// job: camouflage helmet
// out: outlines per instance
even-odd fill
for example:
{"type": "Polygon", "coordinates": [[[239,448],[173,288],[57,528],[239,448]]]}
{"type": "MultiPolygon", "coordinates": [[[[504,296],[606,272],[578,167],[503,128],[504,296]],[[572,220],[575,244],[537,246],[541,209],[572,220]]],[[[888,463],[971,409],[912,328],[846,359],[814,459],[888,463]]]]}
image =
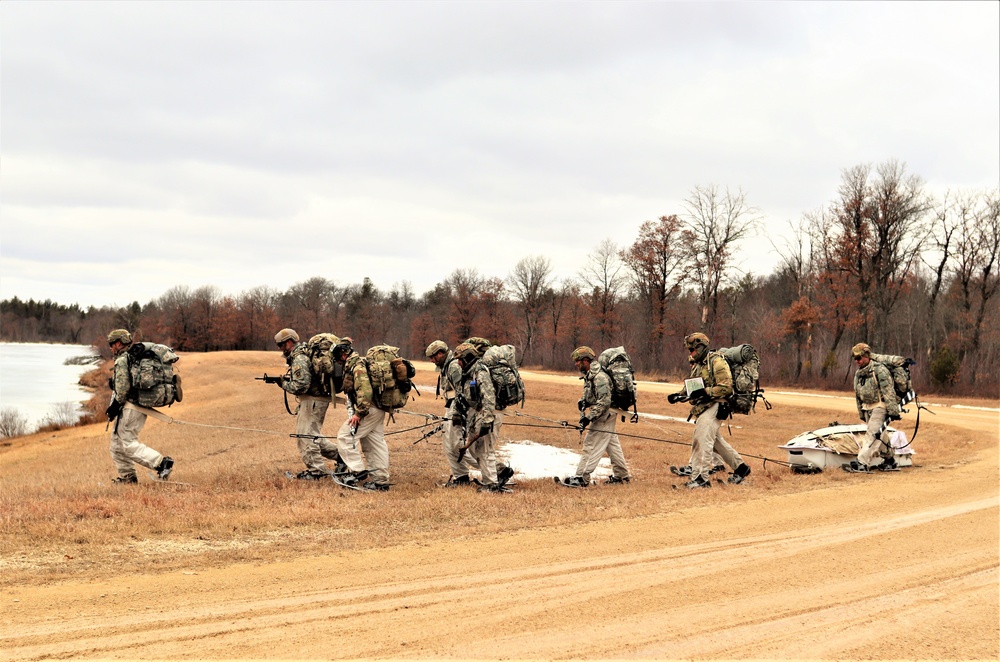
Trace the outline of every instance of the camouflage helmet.
{"type": "Polygon", "coordinates": [[[292,340],[299,343],[299,336],[293,329],[287,328],[282,328],[274,337],[274,339],[277,344],[282,344],[288,340],[292,340]]]}
{"type": "Polygon", "coordinates": [[[858,343],[852,347],[851,353],[852,359],[862,358],[860,357],[866,356],[870,357],[871,349],[869,345],[865,343],[858,343]]]}
{"type": "Polygon", "coordinates": [[[433,357],[436,354],[441,351],[448,352],[448,345],[444,342],[440,340],[435,340],[426,348],[425,352],[425,356],[429,358],[433,357]]]}
{"type": "Polygon", "coordinates": [[[710,342],[708,337],[705,334],[698,332],[687,335],[684,339],[685,346],[689,351],[701,347],[708,347],[710,342]]]}
{"type": "Polygon", "coordinates": [[[571,353],[571,358],[574,362],[583,359],[588,359],[592,361],[596,356],[594,350],[587,346],[580,346],[571,353]]]}
{"type": "Polygon", "coordinates": [[[110,332],[107,337],[107,340],[110,345],[117,341],[121,341],[125,345],[132,345],[132,337],[129,331],[125,329],[115,329],[110,332]]]}
{"type": "Polygon", "coordinates": [[[462,343],[456,347],[454,351],[455,357],[463,362],[467,367],[480,358],[480,353],[476,346],[470,343],[462,343]]]}

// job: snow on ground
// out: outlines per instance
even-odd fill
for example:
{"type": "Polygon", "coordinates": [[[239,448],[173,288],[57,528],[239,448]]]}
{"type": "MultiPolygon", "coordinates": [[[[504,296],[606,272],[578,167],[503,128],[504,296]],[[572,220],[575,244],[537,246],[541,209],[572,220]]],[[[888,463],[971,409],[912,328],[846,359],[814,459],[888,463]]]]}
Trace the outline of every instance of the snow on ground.
{"type": "MultiPolygon", "coordinates": [[[[570,450],[538,443],[528,440],[507,441],[497,449],[498,458],[515,470],[515,480],[532,480],[543,479],[550,480],[554,477],[574,476],[581,457],[580,453],[570,450]]],[[[600,459],[597,469],[592,473],[592,481],[611,476],[611,466],[608,457],[600,459]]]]}

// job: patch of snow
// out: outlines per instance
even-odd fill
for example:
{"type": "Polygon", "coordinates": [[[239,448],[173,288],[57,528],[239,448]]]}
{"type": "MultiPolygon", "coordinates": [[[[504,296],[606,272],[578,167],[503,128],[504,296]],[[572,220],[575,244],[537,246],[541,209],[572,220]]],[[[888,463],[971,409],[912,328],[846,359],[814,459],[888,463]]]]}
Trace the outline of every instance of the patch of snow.
{"type": "MultiPolygon", "coordinates": [[[[550,480],[554,477],[574,476],[582,455],[569,449],[560,448],[527,440],[517,440],[504,443],[497,450],[497,456],[515,470],[514,480],[536,480],[541,479],[550,480]]],[[[592,479],[606,478],[611,475],[610,459],[603,457],[592,475],[592,479]]]]}

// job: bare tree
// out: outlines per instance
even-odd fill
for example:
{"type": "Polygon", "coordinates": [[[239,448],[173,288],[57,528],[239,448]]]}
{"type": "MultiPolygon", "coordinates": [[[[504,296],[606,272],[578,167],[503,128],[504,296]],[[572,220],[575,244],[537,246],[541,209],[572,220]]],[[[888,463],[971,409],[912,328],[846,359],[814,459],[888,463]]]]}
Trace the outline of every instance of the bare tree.
{"type": "Polygon", "coordinates": [[[455,269],[446,281],[451,293],[451,312],[452,324],[459,339],[464,339],[471,336],[474,328],[474,323],[479,311],[479,302],[478,297],[484,284],[484,279],[475,268],[461,269],[455,269]]]}
{"type": "Polygon", "coordinates": [[[302,322],[306,327],[299,332],[309,334],[322,332],[332,327],[340,301],[335,301],[339,288],[330,280],[320,277],[313,277],[295,284],[286,292],[295,309],[293,313],[296,323],[302,322]],[[300,317],[301,312],[305,315],[300,317]]]}
{"type": "Polygon", "coordinates": [[[515,266],[513,271],[507,278],[514,300],[520,309],[524,325],[525,334],[522,350],[522,363],[533,357],[533,349],[536,332],[543,314],[545,301],[550,292],[552,281],[550,260],[542,256],[529,256],[520,260],[515,266]]]}
{"type": "Polygon", "coordinates": [[[663,368],[663,343],[666,332],[667,312],[671,302],[679,296],[685,277],[683,269],[686,257],[682,241],[682,223],[676,215],[662,216],[657,222],[645,221],[640,228],[638,237],[629,249],[622,251],[621,257],[630,270],[632,288],[646,306],[649,324],[648,339],[648,354],[656,368],[663,368]]]}
{"type": "MultiPolygon", "coordinates": [[[[968,352],[976,357],[981,347],[982,329],[988,303],[996,294],[1000,285],[1000,272],[998,262],[1000,250],[1000,189],[966,196],[960,206],[959,221],[956,230],[953,270],[955,280],[960,292],[960,302],[963,313],[966,342],[960,350],[960,357],[963,362],[968,352]]],[[[976,369],[967,370],[971,383],[976,381],[976,369]]]]}
{"type": "Polygon", "coordinates": [[[918,176],[906,174],[904,165],[893,159],[877,166],[874,175],[869,164],[856,166],[843,172],[839,201],[834,206],[838,227],[835,246],[838,267],[845,272],[855,286],[861,325],[861,335],[871,343],[882,344],[887,338],[888,320],[918,259],[927,234],[925,216],[931,206],[929,197],[923,192],[923,182],[918,176]]]}
{"type": "Polygon", "coordinates": [[[704,186],[696,186],[684,203],[687,212],[684,218],[685,229],[683,235],[690,268],[690,278],[696,284],[701,310],[701,324],[703,329],[711,331],[717,318],[720,286],[730,267],[736,243],[754,233],[759,225],[759,213],[757,209],[748,205],[745,194],[741,188],[734,193],[727,188],[723,195],[715,184],[704,186]]]}
{"type": "Polygon", "coordinates": [[[582,282],[586,285],[588,306],[596,322],[602,346],[614,336],[617,321],[616,309],[627,280],[623,272],[624,264],[620,256],[620,252],[614,241],[609,238],[601,242],[589,256],[579,275],[582,282]]]}

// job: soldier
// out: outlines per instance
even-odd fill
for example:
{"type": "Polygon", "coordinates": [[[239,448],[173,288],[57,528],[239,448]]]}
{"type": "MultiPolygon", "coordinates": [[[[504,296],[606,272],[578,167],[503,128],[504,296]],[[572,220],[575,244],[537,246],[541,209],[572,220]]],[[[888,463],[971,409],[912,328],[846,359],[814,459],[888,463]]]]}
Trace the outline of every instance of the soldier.
{"type": "Polygon", "coordinates": [[[107,339],[114,358],[113,374],[110,383],[114,397],[106,412],[110,421],[115,421],[110,440],[110,453],[119,475],[112,482],[116,484],[134,484],[138,482],[134,464],[139,464],[155,471],[159,480],[167,480],[174,465],[174,460],[141,443],[138,438],[148,416],[135,408],[136,402],[134,396],[129,396],[133,391],[132,376],[127,352],[133,341],[130,332],[124,329],[115,329],[108,334],[107,339]]]}
{"type": "Polygon", "coordinates": [[[704,387],[689,394],[685,392],[670,394],[667,399],[671,403],[689,401],[692,405],[689,417],[696,419],[691,467],[692,479],[684,485],[690,489],[711,487],[711,483],[708,477],[713,466],[713,453],[717,453],[734,470],[727,480],[731,483],[740,484],[751,473],[750,467],[744,463],[741,457],[723,438],[720,431],[721,423],[729,414],[727,399],[733,392],[732,373],[724,357],[709,350],[709,338],[701,333],[694,333],[685,337],[684,342],[689,354],[689,362],[692,366],[690,374],[691,379],[701,378],[704,387]]]}
{"type": "Polygon", "coordinates": [[[470,485],[469,471],[477,466],[470,454],[465,454],[459,462],[459,447],[461,443],[461,428],[451,422],[454,414],[453,408],[456,394],[456,384],[461,381],[462,370],[452,351],[450,351],[446,343],[440,340],[435,340],[425,349],[425,354],[435,365],[439,374],[436,389],[436,397],[443,396],[445,400],[445,420],[442,425],[444,451],[451,471],[449,479],[444,486],[451,487],[470,485]]]}
{"type": "Polygon", "coordinates": [[[337,434],[337,446],[348,473],[339,476],[340,481],[352,487],[359,487],[363,484],[364,489],[375,491],[389,491],[389,450],[384,435],[386,411],[375,404],[373,389],[365,363],[366,359],[357,354],[350,345],[342,343],[333,350],[334,360],[344,365],[344,391],[348,398],[347,407],[348,415],[337,434]]]}
{"type": "Polygon", "coordinates": [[[336,446],[327,439],[322,438],[322,428],[331,398],[326,392],[321,378],[313,373],[312,364],[305,343],[299,342],[299,335],[291,328],[283,328],[275,336],[275,343],[282,352],[289,367],[284,377],[276,378],[278,385],[285,391],[297,397],[299,404],[297,411],[296,429],[297,443],[301,458],[307,469],[297,474],[295,478],[305,480],[319,480],[330,474],[325,465],[327,459],[339,463],[340,457],[336,446]]]}
{"type": "Polygon", "coordinates": [[[495,412],[495,392],[489,370],[481,361],[477,347],[468,343],[464,343],[455,348],[455,356],[459,363],[462,373],[456,388],[456,401],[453,422],[464,434],[459,451],[459,460],[467,452],[475,461],[481,475],[479,492],[511,492],[505,485],[513,471],[507,466],[502,480],[498,473],[495,449],[496,434],[494,430],[495,412]]]}
{"type": "Polygon", "coordinates": [[[582,456],[575,475],[564,479],[561,484],[571,487],[589,487],[590,477],[606,450],[611,461],[613,474],[605,483],[612,484],[628,483],[631,477],[616,430],[616,415],[611,410],[612,387],[609,377],[599,364],[594,362],[596,354],[590,347],[582,346],[572,352],[571,357],[584,382],[583,395],[578,404],[581,414],[579,422],[581,429],[586,431],[582,456]]]}
{"type": "Polygon", "coordinates": [[[859,365],[854,377],[854,386],[856,397],[856,403],[860,419],[868,424],[866,435],[859,452],[857,460],[843,466],[844,471],[865,473],[872,469],[889,470],[895,468],[895,462],[891,457],[885,461],[878,456],[884,444],[888,450],[888,444],[881,440],[881,432],[886,419],[897,421],[900,417],[900,407],[895,391],[892,375],[883,364],[872,360],[870,346],[864,343],[858,343],[852,349],[852,359],[859,365]]]}

